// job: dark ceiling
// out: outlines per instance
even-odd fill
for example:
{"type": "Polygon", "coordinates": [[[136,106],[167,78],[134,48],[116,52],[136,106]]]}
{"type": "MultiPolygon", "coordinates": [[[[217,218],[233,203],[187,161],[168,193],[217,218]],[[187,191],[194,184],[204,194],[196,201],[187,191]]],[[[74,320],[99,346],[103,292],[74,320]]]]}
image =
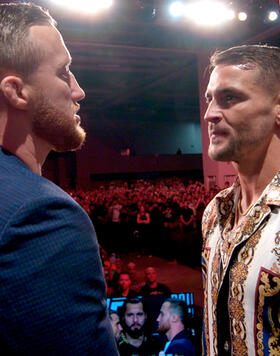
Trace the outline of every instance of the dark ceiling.
{"type": "MultiPolygon", "coordinates": [[[[264,22],[255,11],[250,21],[244,23],[236,22],[226,26],[211,30],[169,19],[165,16],[159,16],[153,19],[146,14],[146,18],[131,3],[137,4],[137,0],[123,0],[121,9],[117,7],[101,19],[88,16],[73,18],[71,13],[61,15],[60,10],[55,12],[56,18],[59,18],[60,29],[74,58],[73,65],[73,70],[86,92],[86,98],[83,105],[83,110],[87,110],[94,117],[119,117],[138,120],[164,120],[168,117],[181,120],[183,114],[192,120],[195,116],[199,115],[199,108],[197,74],[197,57],[203,52],[212,52],[216,49],[249,42],[253,43],[268,42],[273,38],[277,41],[280,30],[280,24],[269,24],[264,22]]],[[[167,0],[157,0],[162,3],[167,0]]]]}
{"type": "Polygon", "coordinates": [[[200,53],[209,53],[217,49],[245,43],[260,43],[279,44],[280,22],[270,24],[263,21],[264,4],[279,4],[277,0],[246,0],[231,2],[235,4],[246,4],[252,15],[250,20],[243,23],[235,21],[228,25],[215,29],[203,29],[189,23],[169,19],[166,14],[167,0],[115,0],[113,8],[101,17],[86,15],[79,15],[56,6],[49,0],[33,1],[47,8],[58,21],[59,27],[73,58],[72,70],[86,93],[86,97],[81,106],[82,112],[86,112],[96,132],[97,127],[101,128],[101,122],[106,123],[103,131],[110,130],[112,135],[116,134],[120,135],[120,120],[133,131],[151,121],[176,121],[189,120],[199,123],[199,103],[197,73],[197,59],[200,53]],[[156,8],[156,16],[152,17],[152,8],[156,8]]]}

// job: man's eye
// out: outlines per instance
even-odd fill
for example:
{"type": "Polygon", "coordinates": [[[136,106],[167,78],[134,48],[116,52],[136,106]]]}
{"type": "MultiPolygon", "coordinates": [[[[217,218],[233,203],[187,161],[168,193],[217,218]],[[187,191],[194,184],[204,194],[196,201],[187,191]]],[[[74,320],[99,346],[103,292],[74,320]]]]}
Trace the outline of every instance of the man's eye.
{"type": "Polygon", "coordinates": [[[66,71],[66,70],[61,73],[61,78],[67,82],[67,84],[70,80],[70,71],[66,71]]]}
{"type": "Polygon", "coordinates": [[[227,95],[226,96],[226,101],[232,101],[234,98],[234,96],[229,94],[227,95]]]}

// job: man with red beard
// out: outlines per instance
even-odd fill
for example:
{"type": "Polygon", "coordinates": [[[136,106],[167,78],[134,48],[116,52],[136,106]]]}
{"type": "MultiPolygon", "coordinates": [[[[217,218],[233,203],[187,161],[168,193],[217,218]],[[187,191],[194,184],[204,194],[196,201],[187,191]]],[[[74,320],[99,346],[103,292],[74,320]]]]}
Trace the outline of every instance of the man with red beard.
{"type": "Polygon", "coordinates": [[[121,322],[123,329],[123,331],[119,345],[120,356],[142,356],[157,355],[160,349],[160,345],[156,340],[151,337],[147,337],[145,328],[147,320],[147,315],[144,308],[144,305],[140,299],[135,298],[133,299],[127,299],[124,303],[121,309],[121,322]]]}
{"type": "Polygon", "coordinates": [[[0,5],[0,197],[0,282],[1,286],[0,297],[0,345],[6,355],[119,355],[116,346],[105,303],[105,285],[95,232],[87,214],[69,195],[51,182],[41,176],[41,169],[47,156],[51,150],[62,152],[76,149],[82,146],[86,135],[80,124],[78,101],[84,98],[84,94],[70,70],[71,57],[58,30],[54,19],[44,10],[36,5],[21,3],[0,5]]]}
{"type": "Polygon", "coordinates": [[[161,333],[166,335],[167,339],[164,349],[164,354],[168,355],[195,356],[195,349],[190,337],[187,333],[185,329],[187,322],[188,316],[186,304],[183,301],[175,299],[169,298],[162,304],[159,315],[157,319],[158,323],[158,331],[161,333]]]}

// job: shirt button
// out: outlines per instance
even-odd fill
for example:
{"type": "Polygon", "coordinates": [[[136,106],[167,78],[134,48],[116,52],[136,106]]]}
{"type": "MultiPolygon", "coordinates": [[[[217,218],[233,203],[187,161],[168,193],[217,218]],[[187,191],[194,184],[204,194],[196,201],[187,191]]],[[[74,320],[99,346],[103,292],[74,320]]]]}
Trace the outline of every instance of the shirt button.
{"type": "Polygon", "coordinates": [[[224,345],[224,349],[225,351],[229,351],[230,347],[229,349],[229,342],[227,341],[225,341],[224,345]]]}

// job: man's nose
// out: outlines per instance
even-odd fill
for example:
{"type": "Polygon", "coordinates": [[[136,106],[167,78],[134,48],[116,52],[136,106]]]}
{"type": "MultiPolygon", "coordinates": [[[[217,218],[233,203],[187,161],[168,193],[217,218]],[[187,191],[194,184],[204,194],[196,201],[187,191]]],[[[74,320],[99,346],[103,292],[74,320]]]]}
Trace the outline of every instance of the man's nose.
{"type": "Polygon", "coordinates": [[[215,101],[213,99],[208,105],[207,109],[204,115],[204,120],[208,122],[209,123],[218,123],[222,118],[222,113],[219,107],[215,101]]]}
{"type": "Polygon", "coordinates": [[[78,101],[82,100],[85,96],[85,92],[84,91],[79,85],[73,73],[71,73],[71,86],[73,101],[78,101]]]}

